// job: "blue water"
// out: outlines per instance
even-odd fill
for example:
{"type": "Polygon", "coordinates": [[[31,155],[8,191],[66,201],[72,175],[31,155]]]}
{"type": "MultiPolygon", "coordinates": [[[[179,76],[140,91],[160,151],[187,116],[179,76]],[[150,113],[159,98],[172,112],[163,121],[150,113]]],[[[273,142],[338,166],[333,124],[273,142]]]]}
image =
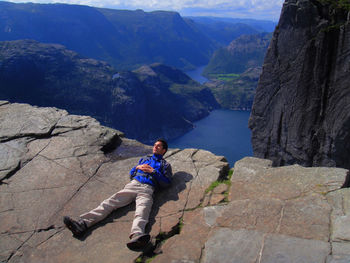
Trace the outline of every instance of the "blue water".
{"type": "Polygon", "coordinates": [[[247,156],[252,156],[252,149],[250,140],[251,134],[250,130],[248,128],[248,121],[250,112],[244,111],[236,111],[220,109],[219,110],[215,110],[207,117],[195,123],[195,128],[183,136],[168,142],[170,148],[178,148],[182,149],[187,148],[196,148],[208,150],[217,155],[224,155],[232,168],[235,162],[247,156]]]}
{"type": "Polygon", "coordinates": [[[201,75],[203,71],[206,66],[206,65],[199,67],[194,70],[185,72],[187,75],[201,84],[202,84],[209,81],[209,80],[201,75]]]}

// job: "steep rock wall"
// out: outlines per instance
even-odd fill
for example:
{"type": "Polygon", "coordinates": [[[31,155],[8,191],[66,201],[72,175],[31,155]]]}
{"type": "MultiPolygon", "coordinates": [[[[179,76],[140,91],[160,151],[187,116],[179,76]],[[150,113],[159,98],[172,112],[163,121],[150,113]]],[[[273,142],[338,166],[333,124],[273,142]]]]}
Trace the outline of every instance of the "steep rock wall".
{"type": "Polygon", "coordinates": [[[349,109],[350,91],[349,85],[350,81],[350,33],[349,16],[346,10],[324,5],[315,0],[287,0],[284,4],[279,23],[275,31],[266,55],[254,102],[249,124],[252,131],[252,143],[255,156],[273,160],[274,165],[280,165],[297,163],[306,166],[336,166],[349,168],[350,145],[350,113],[349,109]]]}

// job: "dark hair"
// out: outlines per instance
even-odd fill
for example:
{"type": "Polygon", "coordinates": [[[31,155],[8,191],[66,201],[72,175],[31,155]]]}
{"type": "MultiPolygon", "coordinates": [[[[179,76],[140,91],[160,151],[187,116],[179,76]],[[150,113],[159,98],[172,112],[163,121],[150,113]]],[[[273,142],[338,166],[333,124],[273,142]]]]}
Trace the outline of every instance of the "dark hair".
{"type": "Polygon", "coordinates": [[[167,152],[168,148],[168,145],[166,141],[164,139],[160,138],[161,139],[157,139],[156,142],[158,142],[158,141],[162,143],[163,150],[164,148],[167,152]]]}

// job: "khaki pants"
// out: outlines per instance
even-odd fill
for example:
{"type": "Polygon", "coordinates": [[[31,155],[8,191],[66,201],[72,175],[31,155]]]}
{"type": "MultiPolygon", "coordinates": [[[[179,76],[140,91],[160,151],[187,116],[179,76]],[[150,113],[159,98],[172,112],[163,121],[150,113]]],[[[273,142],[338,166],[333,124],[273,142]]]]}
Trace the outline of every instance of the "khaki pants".
{"type": "Polygon", "coordinates": [[[125,206],[136,200],[136,208],[135,215],[132,226],[130,236],[136,233],[144,234],[146,225],[148,222],[149,216],[153,202],[153,196],[154,189],[151,185],[143,184],[135,180],[130,181],[123,189],[102,202],[99,206],[87,213],[81,215],[80,218],[83,219],[87,226],[89,227],[93,225],[107,217],[112,211],[118,208],[125,206]]]}

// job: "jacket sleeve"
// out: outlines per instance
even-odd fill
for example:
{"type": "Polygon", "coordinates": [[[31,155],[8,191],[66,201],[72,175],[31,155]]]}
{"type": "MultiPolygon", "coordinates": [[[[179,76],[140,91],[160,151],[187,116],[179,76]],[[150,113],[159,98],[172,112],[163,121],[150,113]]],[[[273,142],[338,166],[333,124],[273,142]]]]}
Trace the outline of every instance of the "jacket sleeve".
{"type": "MultiPolygon", "coordinates": [[[[134,178],[133,177],[136,172],[136,166],[138,165],[135,166],[130,170],[129,175],[130,173],[130,178],[134,178]]],[[[143,158],[141,158],[138,163],[139,166],[143,161],[143,158]]]]}
{"type": "Polygon", "coordinates": [[[172,170],[171,165],[167,162],[165,162],[165,163],[161,169],[162,170],[154,169],[152,175],[157,181],[160,187],[163,188],[169,187],[171,185],[172,177],[172,170]]]}

